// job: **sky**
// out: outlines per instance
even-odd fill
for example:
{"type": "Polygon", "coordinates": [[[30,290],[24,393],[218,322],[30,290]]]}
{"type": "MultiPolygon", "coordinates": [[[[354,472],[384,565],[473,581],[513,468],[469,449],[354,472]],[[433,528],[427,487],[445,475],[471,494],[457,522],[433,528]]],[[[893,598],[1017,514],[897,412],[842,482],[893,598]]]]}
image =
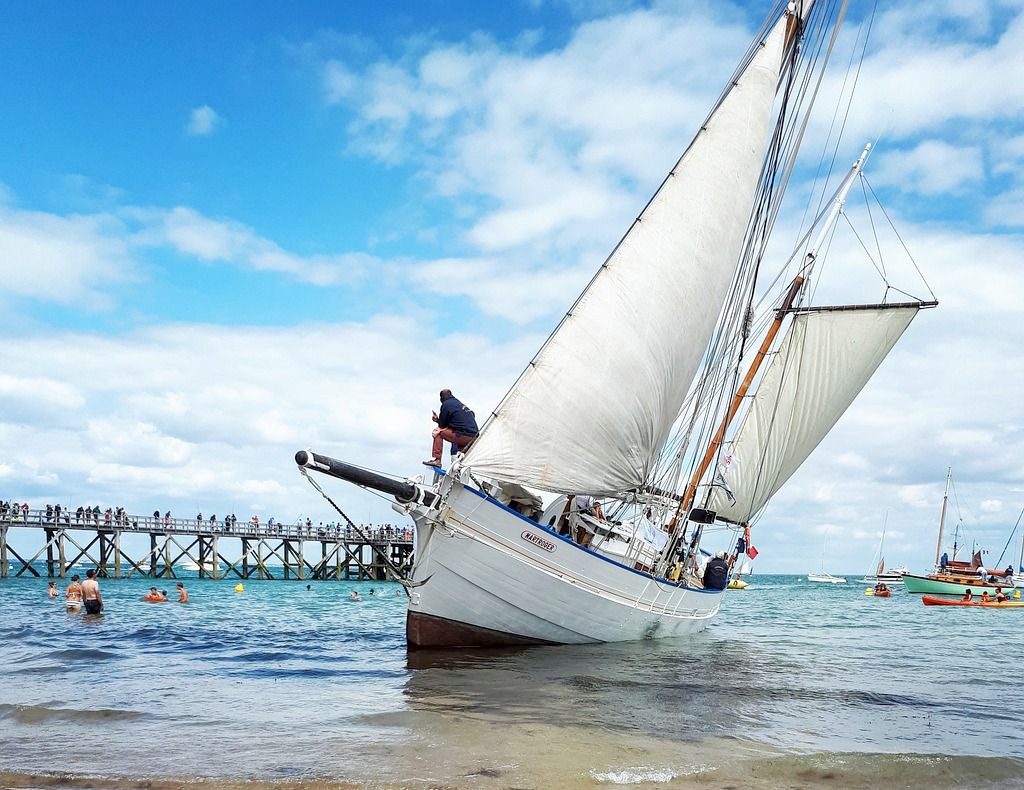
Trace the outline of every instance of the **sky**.
{"type": "MultiPolygon", "coordinates": [[[[514,0],[504,4],[441,2],[164,5],[90,1],[6,3],[0,38],[0,399],[0,499],[125,507],[131,512],[334,519],[328,506],[295,471],[293,453],[303,447],[397,475],[421,475],[439,388],[449,387],[481,416],[492,409],[686,147],[762,21],[767,3],[514,0]]],[[[840,172],[873,140],[866,176],[941,305],[921,315],[832,433],[774,500],[755,528],[759,572],[864,572],[871,566],[885,524],[887,561],[924,571],[931,563],[947,468],[953,467],[953,514],[995,562],[1024,504],[1024,271],[1021,266],[1024,186],[1024,7],[1020,1],[885,2],[872,18],[872,3],[854,1],[804,149],[776,235],[780,249],[795,243],[844,78],[858,75],[836,159],[840,172]],[[863,63],[855,56],[871,24],[863,63]]],[[[399,521],[385,501],[333,480],[327,487],[354,520],[399,521]]],[[[874,271],[866,265],[844,282],[865,284],[874,271]]],[[[839,258],[856,258],[852,240],[839,258]]]]}

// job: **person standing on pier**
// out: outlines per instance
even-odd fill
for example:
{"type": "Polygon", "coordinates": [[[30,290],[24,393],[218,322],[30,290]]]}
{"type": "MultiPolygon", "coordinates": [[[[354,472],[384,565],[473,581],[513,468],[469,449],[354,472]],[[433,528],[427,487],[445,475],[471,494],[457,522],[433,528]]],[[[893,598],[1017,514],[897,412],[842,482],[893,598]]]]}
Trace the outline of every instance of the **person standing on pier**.
{"type": "Polygon", "coordinates": [[[96,572],[94,568],[87,571],[87,577],[86,581],[82,583],[82,590],[85,610],[87,614],[101,614],[103,609],[103,602],[98,583],[96,579],[96,572]]]}

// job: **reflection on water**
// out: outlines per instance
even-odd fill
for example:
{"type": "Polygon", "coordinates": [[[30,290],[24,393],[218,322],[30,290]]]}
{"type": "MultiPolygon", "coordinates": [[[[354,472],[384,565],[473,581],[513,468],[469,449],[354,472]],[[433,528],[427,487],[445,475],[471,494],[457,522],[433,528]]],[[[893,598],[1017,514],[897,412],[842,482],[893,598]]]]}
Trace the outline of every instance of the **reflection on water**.
{"type": "Polygon", "coordinates": [[[858,586],[823,589],[784,578],[758,578],[751,590],[728,594],[721,618],[697,637],[629,644],[410,653],[403,648],[404,598],[394,597],[395,585],[375,585],[378,595],[351,603],[348,583],[248,583],[244,595],[234,594],[231,582],[195,582],[189,606],[141,604],[146,579],[104,583],[109,612],[102,619],[68,615],[42,594],[45,582],[21,579],[0,581],[0,769],[2,786],[29,786],[31,771],[72,771],[66,786],[95,786],[87,775],[117,776],[124,787],[139,786],[140,777],[220,777],[210,786],[227,787],[236,778],[316,786],[510,787],[667,786],[819,787],[888,786],[1014,786],[1023,769],[1024,745],[1017,717],[1024,704],[1016,676],[997,662],[983,672],[966,671],[960,656],[977,654],[977,632],[983,624],[985,644],[1015,644],[1019,621],[1009,613],[927,609],[906,593],[887,601],[863,596],[858,586]]]}

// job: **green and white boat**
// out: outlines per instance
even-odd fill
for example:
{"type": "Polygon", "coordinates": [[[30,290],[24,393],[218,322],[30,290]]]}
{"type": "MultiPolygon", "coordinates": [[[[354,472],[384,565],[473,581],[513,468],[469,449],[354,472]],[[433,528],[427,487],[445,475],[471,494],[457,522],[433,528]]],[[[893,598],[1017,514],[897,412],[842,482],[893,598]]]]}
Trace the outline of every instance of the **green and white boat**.
{"type": "Polygon", "coordinates": [[[968,589],[975,593],[987,590],[994,592],[997,587],[1005,592],[1014,588],[1013,576],[1002,577],[997,573],[986,572],[983,565],[980,551],[975,551],[970,562],[956,561],[957,543],[954,537],[953,559],[941,553],[944,525],[947,509],[951,472],[951,468],[947,473],[947,479],[940,518],[936,548],[935,569],[932,573],[926,575],[904,574],[902,578],[907,592],[913,594],[963,595],[968,589]]]}
{"type": "Polygon", "coordinates": [[[963,595],[969,589],[976,594],[985,590],[994,591],[996,587],[1001,587],[1003,591],[1009,593],[1013,588],[1013,581],[982,582],[980,576],[976,575],[972,578],[957,574],[948,574],[944,575],[936,573],[923,576],[907,574],[902,577],[906,591],[913,594],[963,595]]]}

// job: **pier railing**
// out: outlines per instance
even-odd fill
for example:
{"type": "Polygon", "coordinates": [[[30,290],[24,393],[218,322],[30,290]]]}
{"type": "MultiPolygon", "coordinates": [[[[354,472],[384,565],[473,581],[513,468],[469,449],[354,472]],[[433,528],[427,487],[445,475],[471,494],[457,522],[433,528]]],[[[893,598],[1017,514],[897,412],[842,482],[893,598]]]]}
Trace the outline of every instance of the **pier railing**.
{"type": "Polygon", "coordinates": [[[412,543],[413,531],[406,527],[400,528],[387,525],[359,525],[358,529],[343,525],[335,525],[242,521],[126,515],[91,514],[79,516],[73,512],[62,511],[59,517],[42,509],[30,509],[26,512],[0,514],[0,526],[73,529],[94,531],[98,530],[146,533],[192,535],[220,535],[229,537],[264,538],[268,537],[313,540],[340,540],[382,543],[412,543]]]}

